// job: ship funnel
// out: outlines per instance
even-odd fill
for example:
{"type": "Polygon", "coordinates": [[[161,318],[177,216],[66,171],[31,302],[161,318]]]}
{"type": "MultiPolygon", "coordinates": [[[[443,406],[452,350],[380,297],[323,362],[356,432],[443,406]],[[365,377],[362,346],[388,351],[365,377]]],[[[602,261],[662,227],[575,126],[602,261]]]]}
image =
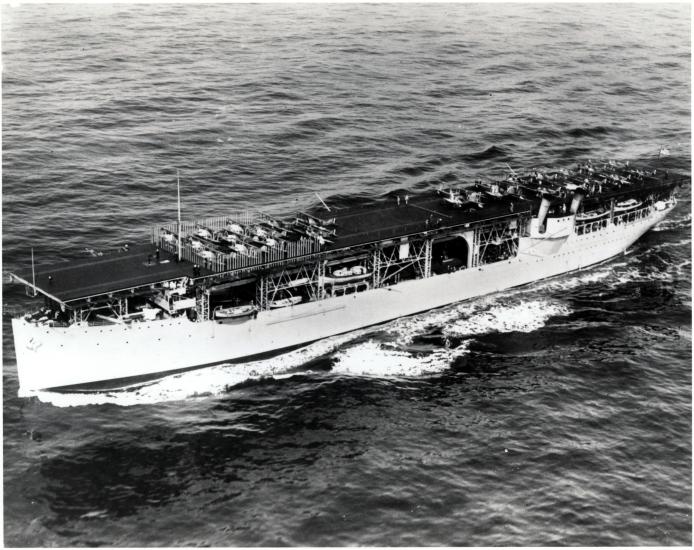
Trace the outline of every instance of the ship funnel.
{"type": "Polygon", "coordinates": [[[570,214],[576,214],[579,208],[584,197],[584,193],[581,189],[577,189],[574,194],[570,209],[570,214]]]}
{"type": "Polygon", "coordinates": [[[550,206],[550,201],[547,197],[543,197],[539,210],[537,220],[538,218],[538,227],[539,233],[544,233],[546,230],[545,220],[550,206]]]}

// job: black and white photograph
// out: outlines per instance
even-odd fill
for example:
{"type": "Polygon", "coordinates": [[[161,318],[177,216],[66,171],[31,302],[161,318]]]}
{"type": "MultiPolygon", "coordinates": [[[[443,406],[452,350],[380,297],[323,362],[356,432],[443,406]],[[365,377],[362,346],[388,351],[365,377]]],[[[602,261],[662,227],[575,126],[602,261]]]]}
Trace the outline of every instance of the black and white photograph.
{"type": "Polygon", "coordinates": [[[5,547],[301,547],[692,546],[691,3],[316,2],[312,3],[5,3],[0,4],[2,69],[3,541],[5,547]]]}

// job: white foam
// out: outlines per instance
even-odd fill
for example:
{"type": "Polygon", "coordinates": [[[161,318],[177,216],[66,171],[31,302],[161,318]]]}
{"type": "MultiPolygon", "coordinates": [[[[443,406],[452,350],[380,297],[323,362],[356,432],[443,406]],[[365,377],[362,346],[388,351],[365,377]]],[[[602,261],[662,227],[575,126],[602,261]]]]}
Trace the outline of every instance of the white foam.
{"type": "Polygon", "coordinates": [[[424,333],[429,327],[442,326],[450,321],[458,318],[464,314],[468,314],[474,311],[474,303],[485,298],[480,298],[472,302],[467,302],[446,307],[395,320],[387,324],[384,328],[385,332],[391,336],[395,337],[398,344],[403,345],[409,344],[415,337],[424,333]]]}
{"type": "Polygon", "coordinates": [[[503,333],[512,332],[531,332],[544,326],[551,317],[568,315],[571,311],[567,305],[557,301],[539,300],[525,301],[512,305],[506,305],[502,304],[494,305],[469,317],[447,324],[443,330],[444,335],[469,336],[499,332],[503,333]]]}
{"type": "Polygon", "coordinates": [[[396,337],[392,343],[380,343],[373,340],[348,347],[337,352],[333,372],[345,375],[370,376],[382,378],[399,377],[416,377],[438,373],[448,369],[455,359],[468,353],[469,339],[464,340],[456,347],[445,346],[428,353],[411,353],[402,348],[402,344],[411,342],[413,338],[433,326],[442,326],[444,336],[473,336],[497,332],[529,332],[542,328],[551,317],[570,314],[570,308],[562,302],[545,300],[522,301],[511,305],[506,304],[507,296],[496,295],[450,308],[395,321],[389,324],[385,332],[396,337]]]}
{"type": "Polygon", "coordinates": [[[455,357],[463,355],[467,352],[467,342],[453,349],[447,348],[438,349],[428,354],[412,354],[396,347],[371,340],[337,352],[332,371],[338,374],[375,377],[380,378],[403,377],[418,377],[442,372],[448,368],[455,357]]]}
{"type": "MultiPolygon", "coordinates": [[[[553,315],[562,315],[568,312],[568,305],[542,300],[524,301],[529,294],[537,294],[538,287],[531,288],[514,289],[501,293],[482,297],[441,309],[393,321],[386,326],[385,332],[396,338],[396,342],[401,345],[409,344],[416,336],[424,334],[430,327],[444,327],[444,334],[449,334],[451,323],[457,325],[463,320],[480,324],[480,331],[473,331],[469,334],[482,333],[481,326],[487,326],[491,331],[504,332],[516,330],[521,331],[530,331],[541,327],[547,318],[553,315]]],[[[547,282],[542,286],[546,288],[556,287],[563,289],[602,279],[612,273],[606,271],[599,273],[586,273],[572,279],[547,282]]]]}
{"type": "MultiPolygon", "coordinates": [[[[508,291],[504,294],[513,296],[535,294],[540,290],[559,291],[566,291],[593,283],[612,281],[616,284],[654,280],[666,280],[671,276],[658,270],[650,270],[646,273],[643,272],[642,267],[638,267],[641,262],[639,255],[632,255],[626,254],[620,262],[613,259],[605,263],[579,271],[535,283],[530,286],[508,291]]],[[[648,249],[649,253],[662,247],[690,245],[691,241],[687,238],[680,241],[656,245],[648,249]]]]}
{"type": "Polygon", "coordinates": [[[666,219],[660,222],[654,226],[651,230],[656,232],[665,231],[686,227],[688,224],[691,225],[691,212],[680,218],[666,219]]]}
{"type": "Polygon", "coordinates": [[[681,239],[678,241],[670,241],[658,244],[652,247],[651,246],[651,250],[656,250],[654,251],[660,250],[664,248],[670,248],[674,247],[677,248],[685,246],[691,247],[691,239],[687,238],[688,239],[681,239]]]}
{"type": "Polygon", "coordinates": [[[674,266],[675,270],[679,275],[684,274],[691,273],[692,262],[691,259],[688,259],[674,266]]]}

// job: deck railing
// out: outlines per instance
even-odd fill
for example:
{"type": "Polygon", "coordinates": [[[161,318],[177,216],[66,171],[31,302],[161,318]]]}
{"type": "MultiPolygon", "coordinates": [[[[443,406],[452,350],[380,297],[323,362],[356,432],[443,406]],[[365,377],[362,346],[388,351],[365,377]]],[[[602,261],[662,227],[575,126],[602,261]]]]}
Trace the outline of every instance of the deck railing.
{"type": "Polygon", "coordinates": [[[630,224],[650,216],[654,209],[653,205],[650,205],[621,214],[615,214],[612,220],[605,218],[593,221],[576,222],[574,229],[577,235],[582,235],[598,231],[606,228],[610,225],[616,226],[630,224]]]}

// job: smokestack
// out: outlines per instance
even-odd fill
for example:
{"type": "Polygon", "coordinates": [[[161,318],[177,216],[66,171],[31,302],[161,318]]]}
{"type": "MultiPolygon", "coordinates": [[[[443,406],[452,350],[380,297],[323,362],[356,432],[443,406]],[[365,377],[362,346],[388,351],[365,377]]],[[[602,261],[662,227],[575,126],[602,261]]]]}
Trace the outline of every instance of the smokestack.
{"type": "Polygon", "coordinates": [[[539,210],[538,215],[538,227],[539,233],[544,233],[546,230],[545,219],[549,210],[550,205],[550,201],[547,197],[543,197],[539,210]]]}
{"type": "Polygon", "coordinates": [[[577,189],[574,194],[570,209],[570,214],[575,214],[577,213],[582,201],[584,198],[584,193],[582,189],[577,189]]]}

